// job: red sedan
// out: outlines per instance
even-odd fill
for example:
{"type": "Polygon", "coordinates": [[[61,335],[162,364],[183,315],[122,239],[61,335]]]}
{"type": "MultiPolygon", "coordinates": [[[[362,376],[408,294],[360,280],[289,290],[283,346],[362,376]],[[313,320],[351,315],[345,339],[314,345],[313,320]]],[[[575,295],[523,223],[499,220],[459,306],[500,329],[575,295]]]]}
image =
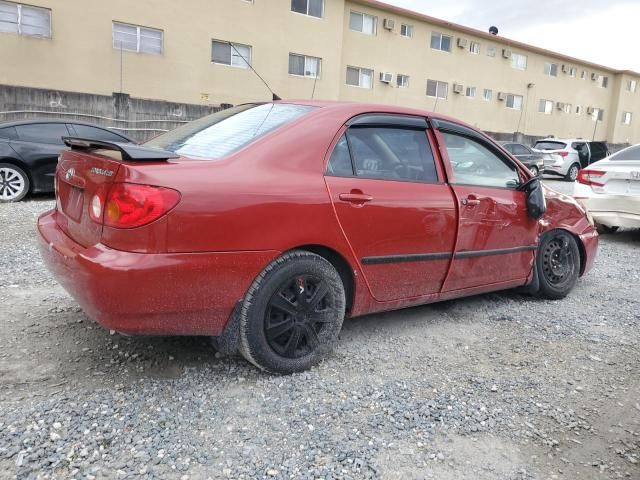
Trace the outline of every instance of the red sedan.
{"type": "Polygon", "coordinates": [[[129,334],[214,336],[220,351],[238,350],[252,363],[270,372],[287,373],[307,369],[328,354],[335,344],[345,315],[350,317],[520,286],[549,299],[564,298],[593,263],[599,238],[583,209],[572,199],[542,187],[521,163],[484,134],[455,120],[417,110],[388,106],[315,102],[278,102],[243,105],[200,119],[161,136],[142,146],[68,138],[69,150],[63,152],[56,173],[57,207],[37,220],[41,250],[47,266],[90,316],[105,327],[129,334]]]}

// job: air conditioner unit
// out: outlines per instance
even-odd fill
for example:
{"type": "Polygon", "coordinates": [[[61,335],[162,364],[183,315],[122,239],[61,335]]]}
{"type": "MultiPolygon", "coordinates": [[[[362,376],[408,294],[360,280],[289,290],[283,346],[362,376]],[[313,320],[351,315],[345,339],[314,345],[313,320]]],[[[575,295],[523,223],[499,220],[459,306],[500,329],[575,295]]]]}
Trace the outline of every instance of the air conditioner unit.
{"type": "Polygon", "coordinates": [[[595,113],[595,109],[592,107],[588,107],[587,110],[587,114],[589,115],[593,115],[595,113]]]}
{"type": "Polygon", "coordinates": [[[383,28],[387,30],[391,31],[394,29],[395,25],[395,21],[392,19],[385,18],[383,22],[383,28]]]}
{"type": "Polygon", "coordinates": [[[557,110],[564,110],[565,106],[565,104],[561,102],[557,102],[556,105],[557,110]]]}
{"type": "Polygon", "coordinates": [[[467,39],[462,38],[458,38],[457,41],[457,46],[460,48],[466,48],[468,43],[467,39]]]}
{"type": "Polygon", "coordinates": [[[503,101],[506,100],[507,94],[503,92],[498,92],[497,98],[499,101],[503,101]]]}
{"type": "Polygon", "coordinates": [[[591,80],[593,81],[597,80],[598,76],[598,74],[596,73],[592,73],[591,76],[591,80]]]}
{"type": "Polygon", "coordinates": [[[569,69],[567,66],[568,65],[562,64],[561,69],[561,70],[563,73],[567,73],[569,69]]]}
{"type": "Polygon", "coordinates": [[[503,49],[502,52],[502,57],[506,59],[511,58],[512,52],[510,49],[503,49]]]}
{"type": "Polygon", "coordinates": [[[453,88],[453,92],[457,94],[462,94],[464,89],[464,86],[461,84],[454,83],[453,88]]]}
{"type": "Polygon", "coordinates": [[[384,83],[390,84],[393,80],[393,74],[388,72],[380,72],[380,81],[384,83]]]}

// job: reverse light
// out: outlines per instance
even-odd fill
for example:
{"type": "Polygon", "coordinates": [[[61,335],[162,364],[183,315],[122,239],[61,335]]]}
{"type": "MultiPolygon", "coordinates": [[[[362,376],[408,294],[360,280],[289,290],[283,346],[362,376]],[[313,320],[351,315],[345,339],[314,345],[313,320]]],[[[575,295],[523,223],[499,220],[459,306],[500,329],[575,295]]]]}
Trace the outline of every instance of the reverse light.
{"type": "Polygon", "coordinates": [[[153,222],[167,213],[176,206],[180,199],[180,192],[169,188],[127,183],[116,183],[111,187],[104,205],[104,225],[121,229],[136,228],[153,222]]]}
{"type": "Polygon", "coordinates": [[[577,181],[582,184],[590,186],[597,186],[601,187],[605,184],[598,181],[596,181],[601,179],[605,172],[594,170],[586,169],[578,172],[577,181]]]}

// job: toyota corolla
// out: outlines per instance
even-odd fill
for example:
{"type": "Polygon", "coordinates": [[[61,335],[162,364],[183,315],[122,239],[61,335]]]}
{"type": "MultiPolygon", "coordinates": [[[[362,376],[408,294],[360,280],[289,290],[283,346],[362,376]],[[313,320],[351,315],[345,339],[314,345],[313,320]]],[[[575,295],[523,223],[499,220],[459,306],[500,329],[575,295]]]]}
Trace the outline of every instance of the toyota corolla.
{"type": "Polygon", "coordinates": [[[307,369],[329,354],[337,340],[344,318],[517,287],[550,299],[563,298],[592,266],[599,238],[583,209],[570,198],[544,188],[528,169],[486,135],[456,120],[413,109],[362,104],[282,101],[238,106],[189,123],[142,146],[69,137],[56,172],[56,208],[38,218],[39,243],[45,263],[91,318],[108,328],[128,334],[211,336],[221,351],[239,350],[251,363],[269,372],[288,373],[307,369]]]}

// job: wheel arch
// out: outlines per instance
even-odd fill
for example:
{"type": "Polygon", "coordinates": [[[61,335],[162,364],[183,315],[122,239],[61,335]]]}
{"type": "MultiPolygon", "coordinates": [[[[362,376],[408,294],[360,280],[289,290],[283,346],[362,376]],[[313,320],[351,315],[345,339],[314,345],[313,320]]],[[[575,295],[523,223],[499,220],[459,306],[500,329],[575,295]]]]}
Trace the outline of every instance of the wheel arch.
{"type": "Polygon", "coordinates": [[[3,163],[12,165],[21,169],[27,175],[29,182],[29,192],[33,187],[33,180],[31,170],[25,162],[19,159],[14,157],[10,157],[2,156],[0,159],[0,164],[3,163]]]}
{"type": "MultiPolygon", "coordinates": [[[[559,230],[563,231],[567,233],[573,237],[577,244],[580,256],[580,275],[581,277],[584,273],[586,265],[587,254],[586,253],[586,249],[582,240],[579,235],[567,228],[559,227],[557,228],[552,228],[541,233],[540,240],[544,236],[549,234],[552,232],[559,230]]],[[[536,256],[538,253],[536,250],[536,256]]]]}
{"type": "Polygon", "coordinates": [[[336,250],[332,248],[322,245],[310,244],[308,245],[303,245],[293,248],[287,251],[296,250],[301,250],[310,252],[318,255],[330,262],[339,274],[345,288],[346,308],[347,313],[351,311],[355,297],[355,280],[352,267],[345,257],[336,250]]]}

